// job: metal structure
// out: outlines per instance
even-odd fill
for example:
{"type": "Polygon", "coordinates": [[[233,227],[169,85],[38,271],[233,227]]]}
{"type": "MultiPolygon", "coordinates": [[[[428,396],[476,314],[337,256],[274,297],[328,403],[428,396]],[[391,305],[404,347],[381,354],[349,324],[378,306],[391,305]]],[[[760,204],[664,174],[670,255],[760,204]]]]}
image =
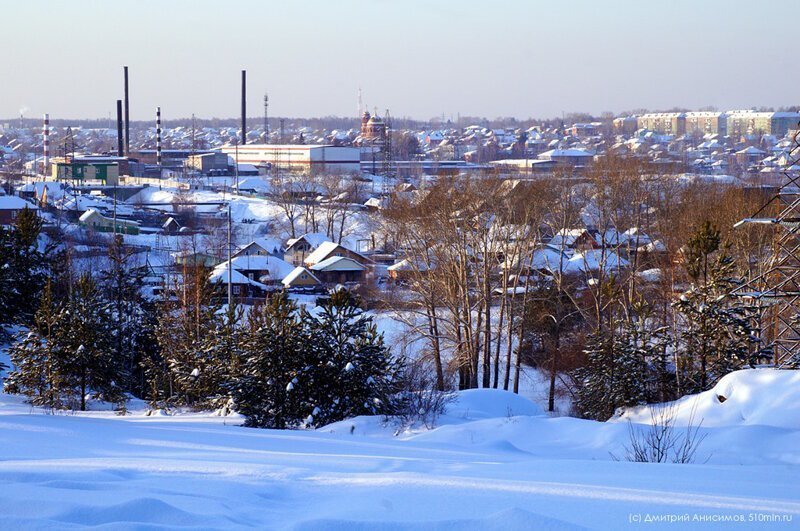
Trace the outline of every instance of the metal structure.
{"type": "Polygon", "coordinates": [[[393,177],[393,155],[391,118],[388,108],[385,114],[384,122],[383,155],[382,175],[383,191],[384,195],[388,193],[390,188],[389,183],[390,178],[393,177]]]}
{"type": "Polygon", "coordinates": [[[264,92],[264,143],[269,145],[269,94],[266,92],[264,92]]]}
{"type": "Polygon", "coordinates": [[[764,351],[771,355],[774,365],[781,368],[800,368],[800,174],[796,169],[800,161],[800,129],[794,133],[782,184],[774,195],[752,216],[736,223],[735,227],[751,224],[774,225],[777,229],[773,242],[773,251],[762,272],[735,289],[731,295],[750,301],[755,307],[762,340],[766,345],[764,351]]]}

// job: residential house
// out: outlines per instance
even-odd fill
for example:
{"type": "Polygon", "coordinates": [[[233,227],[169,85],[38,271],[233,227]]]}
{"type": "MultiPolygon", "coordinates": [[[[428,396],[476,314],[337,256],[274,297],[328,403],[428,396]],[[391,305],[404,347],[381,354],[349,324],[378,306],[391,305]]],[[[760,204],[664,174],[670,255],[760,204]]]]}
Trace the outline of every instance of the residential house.
{"type": "Polygon", "coordinates": [[[115,219],[104,216],[93,208],[89,208],[80,216],[79,221],[81,225],[99,232],[115,232],[121,234],[139,234],[139,223],[132,220],[127,220],[119,218],[115,219]]]}
{"type": "Polygon", "coordinates": [[[579,228],[573,229],[563,229],[556,233],[548,243],[550,247],[561,250],[572,249],[583,250],[594,249],[598,247],[597,241],[588,230],[579,228]]]}
{"type": "Polygon", "coordinates": [[[328,236],[323,233],[307,233],[297,238],[289,239],[286,243],[286,247],[284,253],[284,260],[296,266],[300,266],[304,263],[307,256],[316,249],[319,245],[328,240],[328,236]]]}
{"type": "Polygon", "coordinates": [[[231,285],[231,292],[234,298],[239,299],[251,299],[264,297],[268,290],[267,286],[251,279],[235,269],[229,271],[227,261],[214,268],[209,280],[213,284],[220,290],[219,296],[225,296],[227,292],[227,288],[229,280],[231,285]]]}
{"type": "Polygon", "coordinates": [[[367,266],[372,264],[371,260],[363,255],[334,242],[327,241],[322,243],[311,253],[305,258],[304,263],[308,268],[331,258],[336,257],[346,257],[362,265],[367,266]]]}
{"type": "Polygon", "coordinates": [[[289,273],[282,281],[283,286],[288,289],[302,289],[304,290],[317,288],[323,283],[310,271],[304,267],[298,266],[289,273]]]}
{"type": "Polygon", "coordinates": [[[0,225],[10,225],[14,224],[19,213],[21,211],[27,208],[38,213],[38,207],[19,197],[13,196],[0,196],[0,225]]]}
{"type": "Polygon", "coordinates": [[[284,257],[283,248],[281,241],[267,238],[258,238],[234,253],[233,257],[244,256],[273,256],[279,258],[284,257]]]}
{"type": "MultiPolygon", "coordinates": [[[[243,254],[232,257],[231,262],[232,268],[250,279],[266,286],[279,286],[281,282],[294,268],[292,265],[277,257],[270,254],[266,255],[256,254],[249,255],[243,254]]],[[[227,265],[227,259],[216,266],[227,265]]]]}
{"type": "Polygon", "coordinates": [[[346,256],[333,256],[308,267],[314,275],[324,284],[342,284],[364,282],[366,279],[367,266],[363,265],[355,260],[346,256]]]}

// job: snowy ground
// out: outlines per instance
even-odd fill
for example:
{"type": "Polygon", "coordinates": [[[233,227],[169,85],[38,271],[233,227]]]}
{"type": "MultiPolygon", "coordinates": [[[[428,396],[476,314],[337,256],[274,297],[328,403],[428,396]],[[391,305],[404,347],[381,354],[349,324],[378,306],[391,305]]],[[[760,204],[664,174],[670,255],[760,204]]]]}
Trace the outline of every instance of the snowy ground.
{"type": "Polygon", "coordinates": [[[109,412],[47,415],[8,395],[0,395],[0,529],[90,527],[150,529],[181,527],[216,528],[244,527],[289,529],[621,529],[625,528],[796,529],[800,520],[800,414],[800,373],[749,371],[722,382],[730,398],[721,404],[710,391],[696,398],[702,405],[706,435],[697,465],[640,464],[614,461],[608,453],[621,453],[629,435],[626,421],[599,423],[569,418],[549,418],[527,399],[499,391],[473,391],[462,394],[434,430],[419,430],[396,435],[377,418],[356,418],[313,432],[256,430],[235,426],[236,419],[199,414],[170,417],[144,417],[141,411],[122,417],[109,412]],[[653,518],[689,518],[679,523],[647,523],[653,518]],[[733,524],[720,519],[744,519],[733,524]],[[792,521],[760,521],[766,518],[792,521]]]}

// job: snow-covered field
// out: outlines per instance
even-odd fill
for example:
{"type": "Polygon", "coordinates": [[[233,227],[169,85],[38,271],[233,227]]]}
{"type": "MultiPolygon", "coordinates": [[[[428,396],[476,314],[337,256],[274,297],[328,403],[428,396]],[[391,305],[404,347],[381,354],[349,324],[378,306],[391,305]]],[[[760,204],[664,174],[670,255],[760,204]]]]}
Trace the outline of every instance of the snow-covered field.
{"type": "MultiPolygon", "coordinates": [[[[797,529],[800,521],[800,373],[759,370],[730,374],[713,390],[678,404],[678,419],[693,407],[703,419],[704,440],[695,465],[643,464],[613,460],[609,453],[622,454],[628,441],[628,424],[622,419],[600,423],[564,417],[549,418],[529,400],[501,391],[479,390],[462,393],[433,430],[409,430],[398,435],[378,418],[357,418],[314,431],[276,431],[241,428],[236,418],[199,414],[145,417],[140,410],[119,417],[110,412],[48,415],[25,404],[19,398],[0,394],[0,529],[99,527],[138,529],[176,528],[379,529],[623,529],[627,528],[718,529],[797,529]]],[[[650,414],[640,410],[627,416],[645,423],[650,414]]]]}

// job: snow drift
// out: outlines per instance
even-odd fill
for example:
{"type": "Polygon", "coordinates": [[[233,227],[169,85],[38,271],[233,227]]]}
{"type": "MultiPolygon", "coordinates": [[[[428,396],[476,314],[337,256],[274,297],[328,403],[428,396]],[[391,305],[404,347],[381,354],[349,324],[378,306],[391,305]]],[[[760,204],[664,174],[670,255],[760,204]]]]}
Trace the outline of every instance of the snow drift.
{"type": "MultiPolygon", "coordinates": [[[[800,371],[794,371],[771,369],[751,369],[736,371],[723,377],[713,389],[696,395],[687,396],[665,406],[674,406],[675,426],[688,426],[694,411],[694,425],[702,421],[703,427],[766,426],[796,430],[800,429],[800,371]]],[[[652,408],[666,407],[661,405],[627,409],[612,421],[629,420],[636,423],[650,423],[652,408]]]]}

